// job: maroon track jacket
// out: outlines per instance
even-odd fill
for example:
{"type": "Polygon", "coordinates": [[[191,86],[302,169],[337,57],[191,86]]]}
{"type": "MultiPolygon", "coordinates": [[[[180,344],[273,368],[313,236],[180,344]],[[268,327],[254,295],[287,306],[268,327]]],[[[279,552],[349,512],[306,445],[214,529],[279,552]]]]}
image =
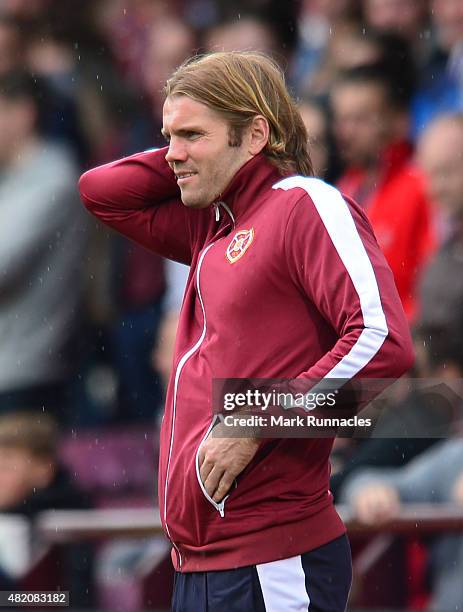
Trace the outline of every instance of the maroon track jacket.
{"type": "Polygon", "coordinates": [[[163,526],[173,545],[172,558],[177,571],[220,570],[292,557],[315,548],[341,535],[345,529],[334,507],[329,487],[331,439],[277,439],[264,441],[226,500],[218,504],[208,497],[199,478],[198,450],[213,420],[211,394],[212,378],[351,378],[355,377],[398,378],[412,365],[413,355],[409,330],[389,268],[362,209],[320,179],[297,176],[282,177],[262,153],[240,168],[219,201],[204,209],[194,210],[183,206],[173,173],[165,160],[166,148],[134,155],[85,172],[80,181],[81,196],[87,208],[103,222],[156,253],[191,266],[178,329],[173,366],[161,431],[159,477],[159,503],[163,526]]]}

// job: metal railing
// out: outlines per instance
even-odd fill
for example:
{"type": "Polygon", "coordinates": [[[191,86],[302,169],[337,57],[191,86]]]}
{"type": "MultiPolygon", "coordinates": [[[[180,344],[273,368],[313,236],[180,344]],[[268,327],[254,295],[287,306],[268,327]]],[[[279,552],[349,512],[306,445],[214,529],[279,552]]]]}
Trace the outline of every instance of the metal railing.
{"type": "MultiPolygon", "coordinates": [[[[145,508],[141,509],[113,509],[46,511],[37,516],[35,526],[36,532],[49,542],[60,543],[104,538],[131,537],[144,537],[162,533],[159,511],[154,508],[145,508]]],[[[449,504],[411,504],[403,506],[399,515],[391,521],[366,525],[358,522],[347,507],[337,506],[338,511],[345,523],[350,537],[373,535],[377,534],[414,535],[455,531],[463,531],[463,508],[449,504]]]]}

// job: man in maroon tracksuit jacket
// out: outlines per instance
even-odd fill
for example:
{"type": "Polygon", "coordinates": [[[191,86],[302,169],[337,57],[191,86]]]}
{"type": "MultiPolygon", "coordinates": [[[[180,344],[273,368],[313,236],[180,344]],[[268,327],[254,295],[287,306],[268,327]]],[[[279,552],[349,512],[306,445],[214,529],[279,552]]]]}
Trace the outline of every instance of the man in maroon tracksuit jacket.
{"type": "Polygon", "coordinates": [[[333,439],[268,439],[211,437],[213,414],[211,392],[213,378],[351,379],[356,377],[395,378],[408,369],[413,361],[409,331],[391,274],[363,211],[332,187],[312,177],[305,128],[277,67],[262,54],[215,53],[192,60],[179,68],[167,83],[162,130],[170,145],[165,149],[138,154],[86,172],[80,180],[81,195],[88,209],[102,221],[156,253],[191,266],[181,313],[161,435],[159,479],[159,501],[163,526],[172,543],[172,558],[177,574],[172,609],[184,612],[248,612],[301,610],[339,612],[345,609],[351,578],[351,558],[344,527],[335,510],[329,488],[329,457],[333,439]]]}

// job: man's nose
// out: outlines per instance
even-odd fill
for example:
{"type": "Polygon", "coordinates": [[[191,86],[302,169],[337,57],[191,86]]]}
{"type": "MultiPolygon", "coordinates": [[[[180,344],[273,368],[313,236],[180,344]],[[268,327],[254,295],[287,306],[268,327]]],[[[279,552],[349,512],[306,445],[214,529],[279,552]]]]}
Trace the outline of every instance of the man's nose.
{"type": "Polygon", "coordinates": [[[187,160],[187,154],[185,146],[178,140],[180,139],[172,138],[169,143],[169,147],[167,152],[165,158],[168,163],[183,162],[187,160]]]}

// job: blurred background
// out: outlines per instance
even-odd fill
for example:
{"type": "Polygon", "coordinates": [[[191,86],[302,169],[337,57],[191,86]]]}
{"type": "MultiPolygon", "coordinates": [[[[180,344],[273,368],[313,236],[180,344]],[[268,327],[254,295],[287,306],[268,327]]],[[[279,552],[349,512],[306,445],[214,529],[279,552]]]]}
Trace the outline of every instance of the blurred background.
{"type": "Polygon", "coordinates": [[[369,440],[336,440],[332,458],[332,491],[350,525],[356,575],[349,609],[463,611],[463,440],[461,427],[463,348],[463,6],[462,0],[149,0],[0,0],[0,589],[70,590],[72,609],[123,610],[168,610],[172,581],[169,547],[157,528],[156,501],[157,439],[178,314],[187,273],[186,267],[166,261],[108,231],[83,211],[76,189],[77,176],[90,167],[164,143],[160,135],[164,81],[189,55],[216,50],[263,50],[279,61],[307,126],[316,173],[363,205],[393,273],[415,340],[418,359],[411,377],[441,380],[454,390],[445,403],[455,416],[451,426],[441,428],[442,439],[428,437],[429,423],[441,423],[441,406],[410,384],[396,394],[391,410],[405,419],[394,438],[397,419],[384,422],[385,436],[369,440]],[[396,520],[396,532],[385,529],[396,520]]]}

